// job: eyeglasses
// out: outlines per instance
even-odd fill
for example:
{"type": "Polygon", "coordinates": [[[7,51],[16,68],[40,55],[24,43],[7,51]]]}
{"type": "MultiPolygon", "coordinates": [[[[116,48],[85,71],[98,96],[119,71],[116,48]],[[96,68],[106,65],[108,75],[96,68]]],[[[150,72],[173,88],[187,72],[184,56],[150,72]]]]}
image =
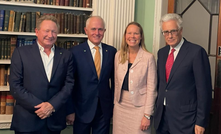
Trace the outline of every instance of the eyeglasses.
{"type": "Polygon", "coordinates": [[[162,31],[162,34],[165,36],[169,36],[169,33],[171,33],[171,35],[175,35],[176,36],[179,30],[179,29],[175,30],[167,31],[162,31]]]}

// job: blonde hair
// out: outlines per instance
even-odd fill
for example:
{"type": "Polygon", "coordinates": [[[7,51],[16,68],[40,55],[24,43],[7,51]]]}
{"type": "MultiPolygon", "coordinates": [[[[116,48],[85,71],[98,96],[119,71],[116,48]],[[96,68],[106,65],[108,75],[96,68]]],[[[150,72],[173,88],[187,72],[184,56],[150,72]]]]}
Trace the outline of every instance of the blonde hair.
{"type": "Polygon", "coordinates": [[[39,31],[42,21],[43,22],[45,20],[49,20],[54,22],[57,26],[59,32],[60,27],[59,22],[58,24],[57,18],[51,15],[43,15],[37,20],[36,27],[39,31]]]}
{"type": "Polygon", "coordinates": [[[139,27],[140,35],[141,35],[141,39],[139,45],[143,50],[148,51],[145,46],[144,39],[144,35],[143,30],[140,24],[136,22],[130,22],[127,26],[124,32],[124,33],[121,45],[120,53],[119,58],[119,62],[123,64],[124,63],[128,60],[128,44],[126,42],[126,38],[125,40],[127,29],[130,25],[134,25],[138,27],[139,27]]]}

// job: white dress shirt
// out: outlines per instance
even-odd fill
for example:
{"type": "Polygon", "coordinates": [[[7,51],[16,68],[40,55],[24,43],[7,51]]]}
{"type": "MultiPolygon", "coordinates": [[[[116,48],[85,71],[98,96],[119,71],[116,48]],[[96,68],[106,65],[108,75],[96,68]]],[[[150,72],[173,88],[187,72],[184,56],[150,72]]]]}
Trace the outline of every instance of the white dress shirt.
{"type": "Polygon", "coordinates": [[[42,47],[37,41],[37,43],[39,47],[41,57],[44,67],[46,74],[47,77],[49,82],[50,82],[51,78],[52,68],[53,66],[54,54],[55,49],[54,44],[51,49],[51,54],[50,52],[49,57],[44,51],[44,47],[42,47]]]}
{"type": "MultiPolygon", "coordinates": [[[[89,40],[87,40],[89,47],[90,48],[93,59],[94,60],[96,49],[94,47],[96,46],[89,40]]],[[[102,51],[102,47],[101,43],[97,46],[99,46],[99,50],[101,58],[101,69],[102,67],[102,62],[103,56],[102,51]]]]}

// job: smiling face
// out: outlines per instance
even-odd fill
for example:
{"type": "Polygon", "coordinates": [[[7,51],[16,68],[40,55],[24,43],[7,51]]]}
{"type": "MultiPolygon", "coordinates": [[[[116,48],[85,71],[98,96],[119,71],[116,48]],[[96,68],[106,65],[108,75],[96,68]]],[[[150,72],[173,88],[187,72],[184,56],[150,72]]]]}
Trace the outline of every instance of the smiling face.
{"type": "Polygon", "coordinates": [[[87,21],[89,21],[84,30],[86,31],[84,32],[88,35],[88,39],[95,45],[99,45],[104,36],[104,34],[106,30],[104,27],[104,23],[102,19],[98,17],[92,17],[88,19],[91,19],[87,21]]]}
{"type": "Polygon", "coordinates": [[[170,21],[163,22],[162,25],[162,29],[163,33],[169,32],[169,33],[164,35],[165,40],[167,44],[174,48],[175,47],[178,45],[182,38],[182,28],[180,29],[178,28],[177,23],[175,20],[168,20],[170,21]]]}
{"type": "Polygon", "coordinates": [[[128,46],[129,47],[139,47],[140,41],[141,41],[141,37],[140,30],[138,26],[131,24],[133,25],[129,25],[127,28],[125,35],[125,39],[128,46]]]}
{"type": "Polygon", "coordinates": [[[56,23],[50,20],[44,20],[41,24],[39,29],[36,28],[35,31],[36,35],[38,39],[38,43],[43,47],[45,48],[49,48],[52,47],[55,42],[56,42],[57,38],[58,29],[56,23]]]}

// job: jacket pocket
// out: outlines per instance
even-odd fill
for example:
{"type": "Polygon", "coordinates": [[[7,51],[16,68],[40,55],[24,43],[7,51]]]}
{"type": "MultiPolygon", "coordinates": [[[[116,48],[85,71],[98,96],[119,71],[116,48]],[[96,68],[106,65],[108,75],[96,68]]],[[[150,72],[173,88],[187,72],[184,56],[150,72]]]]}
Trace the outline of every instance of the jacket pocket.
{"type": "Polygon", "coordinates": [[[140,94],[145,94],[147,92],[146,88],[143,88],[138,90],[140,94]]]}
{"type": "Polygon", "coordinates": [[[184,105],[180,107],[181,109],[181,111],[186,112],[195,111],[196,109],[196,105],[198,104],[194,103],[193,104],[185,105],[184,105]]]}

